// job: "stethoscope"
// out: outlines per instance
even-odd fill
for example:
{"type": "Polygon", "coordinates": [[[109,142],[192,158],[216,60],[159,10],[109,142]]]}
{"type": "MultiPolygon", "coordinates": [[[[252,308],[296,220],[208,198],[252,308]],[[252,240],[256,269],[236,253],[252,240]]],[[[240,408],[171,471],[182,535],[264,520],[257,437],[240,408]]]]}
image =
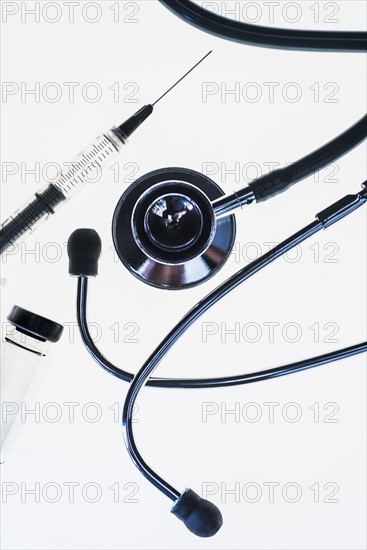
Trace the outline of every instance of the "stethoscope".
{"type": "MultiPolygon", "coordinates": [[[[151,378],[152,373],[172,346],[197,319],[211,307],[239,285],[279,257],[319,231],[328,227],[348,215],[367,201],[367,180],[359,193],[346,196],[316,215],[317,219],[236,273],[208,294],[181,319],[151,355],[135,377],[130,373],[120,369],[103,356],[93,341],[88,329],[86,309],[87,302],[88,278],[98,274],[98,261],[101,251],[101,241],[94,229],[77,229],[68,240],[69,274],[78,277],[77,312],[78,323],[83,341],[90,354],[99,365],[115,376],[131,383],[125,402],[122,419],[126,446],[132,460],[144,476],[164,494],[174,502],[171,512],[183,522],[196,535],[205,537],[214,535],[222,524],[222,516],[216,506],[188,488],[181,494],[156,473],[143,459],[134,440],[132,417],[135,402],[143,385],[170,388],[216,388],[250,383],[286,375],[322,365],[367,351],[366,342],[323,355],[263,371],[231,377],[200,379],[151,378]]],[[[193,179],[200,178],[198,173],[180,169],[180,181],[166,178],[173,177],[170,169],[154,172],[142,177],[126,191],[120,200],[115,211],[112,227],[115,245],[119,255],[134,274],[145,282],[166,288],[177,288],[180,280],[182,287],[198,284],[199,279],[188,279],[185,274],[200,274],[203,280],[213,274],[221,263],[202,261],[217,235],[218,227],[214,232],[215,208],[199,186],[194,186],[193,179]],[[134,272],[127,259],[131,257],[131,242],[141,255],[147,254],[140,231],[156,231],[150,239],[155,248],[155,257],[146,255],[145,265],[151,267],[134,272]],[[194,242],[182,250],[182,242],[192,237],[190,230],[198,227],[197,217],[208,227],[202,231],[203,240],[194,242]],[[168,254],[173,254],[178,241],[177,253],[182,263],[163,263],[168,254]],[[184,269],[191,263],[210,266],[205,272],[184,269]],[[137,192],[142,182],[146,188],[147,181],[151,184],[141,195],[137,192]],[[185,209],[192,220],[186,227],[185,209]],[[123,238],[126,230],[130,234],[124,245],[123,238]],[[207,247],[203,253],[203,241],[207,247]],[[139,221],[141,228],[134,227],[139,221]],[[157,176],[162,180],[157,183],[157,176]]],[[[233,242],[234,216],[224,214],[218,221],[226,224],[219,229],[221,235],[228,236],[222,255],[216,254],[224,263],[233,242]]],[[[264,181],[272,181],[277,190],[282,185],[279,174],[272,173],[271,177],[260,178],[260,189],[267,190],[264,181]]],[[[335,140],[324,147],[334,151],[335,140]]],[[[214,203],[225,209],[227,201],[214,203]]],[[[362,120],[358,124],[362,129],[366,121],[362,120]]]]}
{"type": "MultiPolygon", "coordinates": [[[[202,174],[184,168],[169,168],[152,172],[140,178],[125,191],[115,209],[112,225],[113,242],[119,257],[128,270],[140,280],[155,287],[167,289],[183,289],[202,283],[217,272],[227,259],[233,245],[235,233],[234,211],[248,204],[268,199],[335,160],[360,143],[367,135],[367,116],[348,130],[321,148],[283,169],[274,171],[259,178],[238,192],[225,196],[217,184],[202,174]]],[[[144,385],[168,388],[215,388],[253,383],[295,373],[359,354],[367,351],[367,341],[329,353],[267,370],[229,377],[193,379],[152,377],[154,370],[173,345],[196,320],[227,294],[275,260],[321,230],[327,228],[350,214],[367,201],[367,180],[359,192],[344,197],[317,214],[315,220],[233,275],[204,297],[178,322],[153,352],[136,375],[121,369],[105,358],[93,341],[88,328],[86,309],[89,277],[98,275],[98,262],[101,251],[101,241],[94,229],[77,229],[70,237],[68,243],[69,273],[78,278],[77,304],[77,319],[83,341],[89,353],[100,366],[118,378],[130,383],[123,410],[122,421],[126,446],[132,460],[143,475],[174,503],[170,511],[193,533],[202,537],[213,536],[220,528],[223,521],[219,508],[190,489],[179,492],[154,471],[143,458],[135,442],[132,418],[134,405],[144,385]]],[[[164,0],[163,4],[191,23],[223,37],[257,45],[301,49],[361,51],[366,49],[366,33],[356,33],[296,31],[258,27],[230,21],[204,10],[189,0],[164,0]]]]}

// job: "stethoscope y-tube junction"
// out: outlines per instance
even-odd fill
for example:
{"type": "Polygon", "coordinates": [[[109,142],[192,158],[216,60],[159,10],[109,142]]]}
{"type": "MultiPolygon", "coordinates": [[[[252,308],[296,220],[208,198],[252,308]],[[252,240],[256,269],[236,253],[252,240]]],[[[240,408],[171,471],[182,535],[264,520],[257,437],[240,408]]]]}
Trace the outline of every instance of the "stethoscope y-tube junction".
{"type": "Polygon", "coordinates": [[[255,25],[224,17],[190,0],[160,0],[162,4],[186,22],[215,36],[249,45],[272,48],[293,50],[363,52],[367,50],[367,33],[363,32],[296,30],[255,25]]]}
{"type": "Polygon", "coordinates": [[[77,230],[70,236],[68,244],[68,252],[70,260],[69,273],[78,277],[78,302],[77,306],[78,322],[84,343],[94,359],[106,370],[118,377],[131,382],[125,401],[122,417],[122,423],[126,446],[130,456],[137,468],[153,485],[174,502],[171,512],[182,521],[190,531],[199,536],[206,537],[214,535],[222,526],[222,515],[216,506],[202,498],[190,489],[186,489],[181,493],[164,480],[145,462],[138,449],[134,438],[132,418],[134,405],[143,386],[176,387],[193,388],[231,386],[275,378],[318,366],[367,351],[367,342],[345,348],[332,353],[291,364],[245,375],[210,379],[170,379],[150,378],[152,374],[160,362],[173,345],[195,321],[217,302],[242,283],[278,258],[322,229],[327,228],[354,211],[367,201],[367,181],[362,186],[362,191],[345,197],[318,213],[314,221],[247,266],[237,272],[202,299],[181,319],[149,357],[146,362],[135,376],[120,369],[104,358],[92,340],[87,327],[86,314],[87,282],[89,276],[95,276],[98,271],[98,260],[101,250],[101,242],[97,233],[90,229],[77,230]]]}

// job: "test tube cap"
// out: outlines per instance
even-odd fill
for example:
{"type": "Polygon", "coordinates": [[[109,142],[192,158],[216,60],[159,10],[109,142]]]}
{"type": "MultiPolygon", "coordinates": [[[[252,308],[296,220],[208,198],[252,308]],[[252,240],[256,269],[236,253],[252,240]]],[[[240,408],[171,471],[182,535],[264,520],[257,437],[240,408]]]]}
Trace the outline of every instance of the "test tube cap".
{"type": "Polygon", "coordinates": [[[17,328],[18,331],[41,341],[45,341],[56,342],[60,340],[63,332],[63,326],[60,324],[16,305],[14,305],[7,318],[10,323],[17,328]]]}

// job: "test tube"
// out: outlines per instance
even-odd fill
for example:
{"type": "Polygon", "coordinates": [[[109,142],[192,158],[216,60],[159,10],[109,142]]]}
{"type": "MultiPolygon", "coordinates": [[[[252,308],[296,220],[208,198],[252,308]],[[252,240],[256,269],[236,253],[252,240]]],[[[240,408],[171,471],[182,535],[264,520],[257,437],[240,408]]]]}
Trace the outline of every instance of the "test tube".
{"type": "Polygon", "coordinates": [[[22,404],[32,401],[36,394],[37,389],[48,369],[50,357],[48,354],[49,342],[57,342],[61,337],[63,330],[63,326],[55,322],[33,313],[18,306],[14,306],[8,317],[9,325],[6,331],[5,340],[2,344],[1,363],[1,390],[0,447],[0,463],[6,462],[21,428],[21,414],[22,404]]]}

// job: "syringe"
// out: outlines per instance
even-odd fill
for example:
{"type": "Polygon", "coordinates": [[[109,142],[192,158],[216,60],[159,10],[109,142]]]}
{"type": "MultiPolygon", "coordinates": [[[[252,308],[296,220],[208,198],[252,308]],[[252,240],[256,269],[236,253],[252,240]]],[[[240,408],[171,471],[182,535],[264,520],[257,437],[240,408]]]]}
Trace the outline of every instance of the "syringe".
{"type": "Polygon", "coordinates": [[[80,189],[91,179],[91,174],[98,170],[98,174],[109,165],[122,149],[130,135],[146,120],[153,111],[154,106],[204,60],[212,52],[210,51],[202,58],[153,103],[144,106],[119,126],[115,127],[100,135],[87,147],[83,150],[73,162],[69,163],[67,168],[61,171],[60,175],[55,183],[50,183],[43,187],[30,198],[24,206],[18,209],[0,225],[0,255],[8,248],[17,244],[36,230],[43,222],[47,220],[80,189]]]}

